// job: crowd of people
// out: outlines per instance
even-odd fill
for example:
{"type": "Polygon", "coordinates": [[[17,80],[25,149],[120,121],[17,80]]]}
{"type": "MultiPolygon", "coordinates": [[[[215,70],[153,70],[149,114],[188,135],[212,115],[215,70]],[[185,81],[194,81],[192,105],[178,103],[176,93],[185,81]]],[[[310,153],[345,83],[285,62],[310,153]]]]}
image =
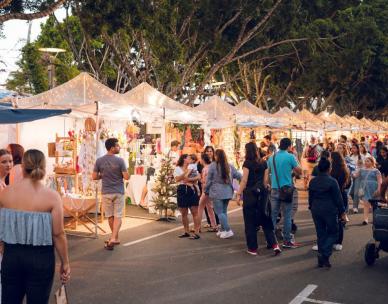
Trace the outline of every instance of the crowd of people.
{"type": "Polygon", "coordinates": [[[197,163],[195,155],[181,154],[177,162],[174,177],[178,184],[177,199],[178,207],[182,216],[184,231],[178,238],[200,239],[201,223],[204,210],[208,224],[203,227],[216,234],[221,239],[232,238],[234,234],[228,220],[227,210],[229,202],[234,198],[243,208],[247,253],[257,255],[258,246],[257,231],[262,228],[265,236],[267,248],[272,248],[276,255],[282,252],[278,242],[279,237],[283,239],[282,248],[298,248],[295,238],[296,225],[294,219],[298,206],[298,191],[295,186],[297,179],[303,179],[308,191],[308,201],[317,234],[317,243],[312,249],[318,251],[318,266],[323,267],[331,267],[329,259],[333,249],[338,251],[342,250],[342,244],[344,236],[344,227],[349,220],[348,213],[357,214],[362,203],[363,211],[362,225],[368,225],[371,207],[370,199],[385,199],[385,192],[388,182],[388,151],[386,143],[378,141],[369,141],[365,138],[348,140],[343,134],[337,141],[328,140],[324,144],[312,137],[308,145],[300,152],[289,138],[282,138],[278,144],[272,140],[271,136],[267,136],[257,145],[254,139],[245,146],[245,159],[240,172],[228,162],[225,152],[221,149],[214,150],[211,146],[206,147],[197,163]],[[189,210],[193,217],[194,229],[189,228],[189,210]],[[350,198],[353,205],[349,210],[350,198]],[[238,187],[234,180],[240,181],[238,187]]]}
{"type": "MultiPolygon", "coordinates": [[[[258,255],[258,230],[263,229],[267,247],[277,255],[284,249],[298,248],[295,238],[297,228],[294,218],[298,208],[298,191],[295,185],[297,179],[304,179],[308,193],[308,204],[316,230],[317,244],[312,249],[318,251],[318,267],[331,267],[330,258],[333,250],[341,250],[344,236],[344,227],[349,220],[348,213],[359,213],[359,206],[363,207],[363,224],[368,226],[372,199],[385,199],[385,193],[388,187],[388,150],[386,142],[349,139],[342,135],[336,143],[330,140],[323,144],[313,138],[303,151],[288,138],[282,138],[278,144],[268,135],[258,146],[254,139],[245,145],[245,158],[240,171],[230,164],[224,150],[207,146],[199,158],[194,154],[180,154],[178,142],[173,142],[171,152],[167,155],[175,164],[174,176],[177,186],[177,203],[182,219],[184,231],[178,237],[199,240],[203,228],[222,239],[233,238],[234,233],[228,219],[228,205],[233,198],[238,205],[242,204],[247,251],[251,255],[258,255]],[[189,210],[193,218],[194,227],[190,230],[189,219],[189,210]],[[202,220],[204,212],[208,223],[202,227],[202,220]],[[283,241],[281,247],[278,241],[281,237],[283,241]],[[349,197],[353,205],[349,209],[349,197]]],[[[4,149],[0,149],[0,244],[2,299],[3,303],[21,303],[26,295],[27,303],[48,303],[54,276],[56,250],[60,260],[60,274],[63,284],[71,278],[66,238],[64,228],[62,201],[58,193],[45,187],[42,182],[46,172],[45,154],[37,150],[25,150],[19,145],[13,144],[4,149]]],[[[112,250],[120,243],[119,234],[124,204],[124,182],[129,176],[124,160],[118,157],[120,147],[117,139],[111,138],[105,142],[107,154],[96,161],[93,176],[95,180],[102,179],[102,201],[112,234],[105,242],[105,249],[112,250]]]]}

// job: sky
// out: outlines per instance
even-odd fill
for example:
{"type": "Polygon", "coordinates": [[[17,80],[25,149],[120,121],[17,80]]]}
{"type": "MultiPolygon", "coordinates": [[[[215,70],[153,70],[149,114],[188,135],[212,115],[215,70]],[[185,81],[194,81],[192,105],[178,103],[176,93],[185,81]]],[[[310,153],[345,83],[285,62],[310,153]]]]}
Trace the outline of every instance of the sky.
{"type": "MultiPolygon", "coordinates": [[[[4,28],[3,32],[6,38],[0,38],[0,60],[5,62],[6,66],[0,63],[0,70],[4,69],[6,72],[0,72],[0,89],[2,88],[10,72],[16,70],[16,62],[20,57],[20,49],[26,44],[28,33],[28,25],[27,21],[17,20],[10,20],[4,23],[4,28]]],[[[31,41],[34,41],[40,33],[40,25],[46,21],[47,17],[38,19],[32,21],[31,36],[31,41]]],[[[65,9],[60,9],[55,12],[56,17],[60,20],[63,20],[65,17],[65,9]]]]}

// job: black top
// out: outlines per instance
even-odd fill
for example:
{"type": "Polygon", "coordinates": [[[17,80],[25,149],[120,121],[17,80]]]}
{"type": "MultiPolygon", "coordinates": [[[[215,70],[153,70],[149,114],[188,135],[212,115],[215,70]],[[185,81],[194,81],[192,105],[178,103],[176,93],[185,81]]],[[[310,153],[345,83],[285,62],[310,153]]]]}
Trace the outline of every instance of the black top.
{"type": "Polygon", "coordinates": [[[380,171],[383,176],[388,176],[388,158],[386,159],[385,159],[380,156],[377,160],[379,169],[380,171]]]}
{"type": "Polygon", "coordinates": [[[345,212],[345,210],[342,197],[338,183],[334,178],[325,173],[320,173],[318,176],[311,180],[309,187],[309,209],[314,213],[323,215],[328,214],[341,214],[345,212]]]}
{"type": "Polygon", "coordinates": [[[248,179],[247,183],[246,188],[249,188],[253,186],[258,182],[261,184],[263,184],[264,177],[264,173],[267,168],[267,163],[264,161],[256,162],[258,161],[245,161],[243,165],[243,168],[247,168],[249,171],[248,179]]]}

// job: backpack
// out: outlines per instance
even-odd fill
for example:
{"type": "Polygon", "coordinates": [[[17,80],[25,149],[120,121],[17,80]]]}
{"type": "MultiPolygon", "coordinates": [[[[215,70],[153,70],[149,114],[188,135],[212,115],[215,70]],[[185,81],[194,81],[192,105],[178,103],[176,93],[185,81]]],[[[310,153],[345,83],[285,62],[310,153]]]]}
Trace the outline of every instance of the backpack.
{"type": "Polygon", "coordinates": [[[307,151],[307,161],[310,163],[316,163],[319,157],[316,145],[312,146],[309,146],[308,150],[307,151]]]}

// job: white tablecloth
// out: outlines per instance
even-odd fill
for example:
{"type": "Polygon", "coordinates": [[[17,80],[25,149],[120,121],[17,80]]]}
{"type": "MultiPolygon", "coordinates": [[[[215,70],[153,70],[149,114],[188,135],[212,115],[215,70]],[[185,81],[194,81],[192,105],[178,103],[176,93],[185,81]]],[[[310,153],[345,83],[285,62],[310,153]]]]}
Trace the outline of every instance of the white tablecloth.
{"type": "Polygon", "coordinates": [[[131,175],[128,184],[126,188],[126,196],[130,197],[132,204],[134,204],[139,205],[140,203],[142,192],[147,183],[147,176],[143,175],[131,175]]]}

